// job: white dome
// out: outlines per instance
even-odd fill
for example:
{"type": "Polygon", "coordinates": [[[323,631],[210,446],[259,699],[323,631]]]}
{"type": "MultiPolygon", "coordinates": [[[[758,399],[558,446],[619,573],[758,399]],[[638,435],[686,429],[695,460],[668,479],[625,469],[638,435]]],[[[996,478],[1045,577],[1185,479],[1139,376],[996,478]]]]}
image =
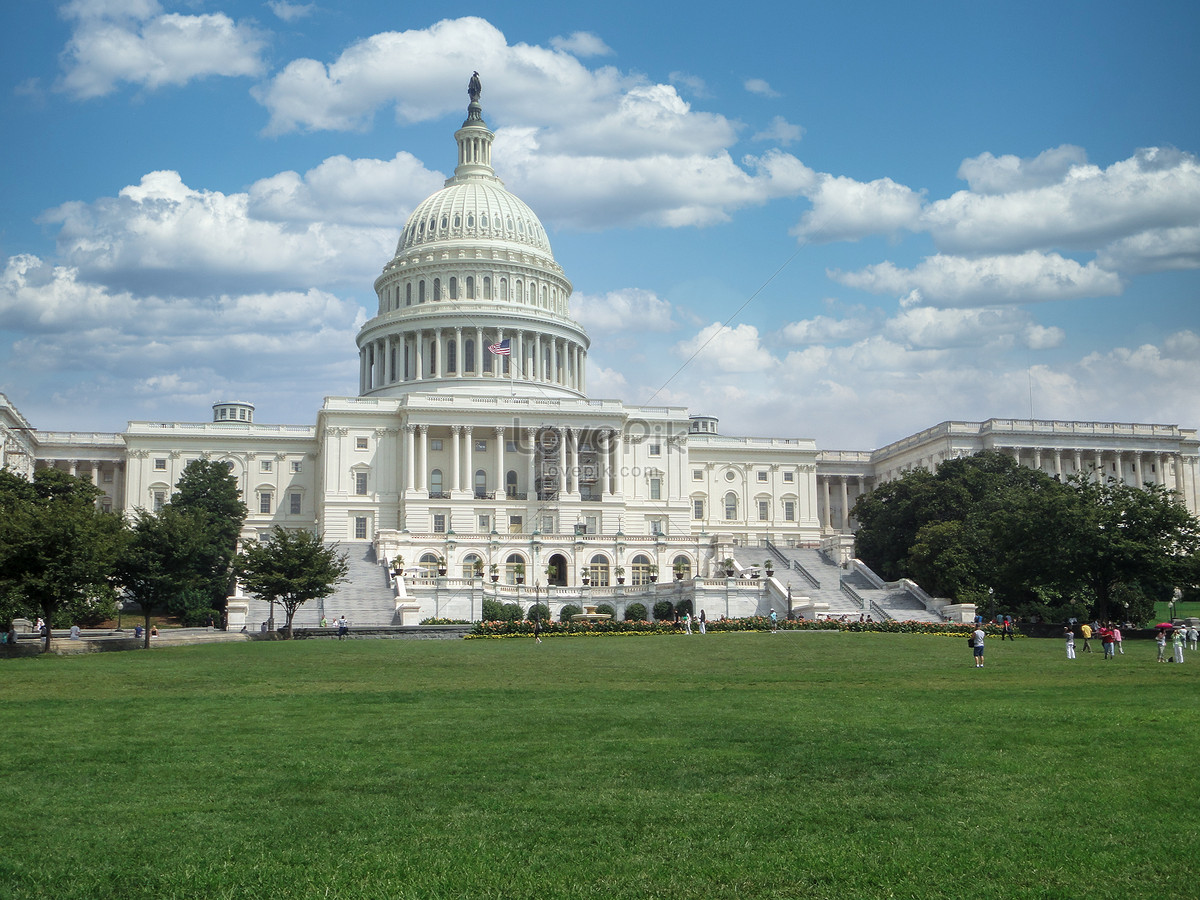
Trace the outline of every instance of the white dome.
{"type": "Polygon", "coordinates": [[[499,180],[472,179],[467,181],[451,179],[451,183],[419,204],[407,220],[397,245],[396,256],[415,249],[424,251],[447,245],[456,246],[467,243],[474,247],[485,246],[528,253],[533,249],[553,259],[551,247],[540,220],[526,204],[503,187],[499,180]]]}

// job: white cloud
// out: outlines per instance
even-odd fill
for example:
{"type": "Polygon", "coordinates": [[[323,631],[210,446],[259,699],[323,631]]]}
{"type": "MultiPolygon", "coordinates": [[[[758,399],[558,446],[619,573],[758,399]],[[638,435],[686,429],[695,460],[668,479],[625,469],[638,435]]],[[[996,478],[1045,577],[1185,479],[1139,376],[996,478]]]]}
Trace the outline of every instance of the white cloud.
{"type": "Polygon", "coordinates": [[[702,329],[692,338],[679,342],[676,346],[676,352],[686,360],[691,360],[690,366],[699,368],[707,372],[714,370],[726,373],[762,372],[777,367],[777,360],[761,345],[758,330],[755,326],[743,323],[730,328],[719,323],[714,323],[702,329]]]}
{"type": "Polygon", "coordinates": [[[1052,185],[1061,182],[1073,167],[1085,165],[1087,161],[1086,154],[1082,148],[1070,145],[1062,145],[1045,151],[1031,159],[1008,155],[997,157],[987,151],[977,157],[964,160],[958,171],[958,177],[967,181],[972,191],[978,194],[1002,194],[1052,185]]]}
{"type": "Polygon", "coordinates": [[[555,49],[579,57],[605,56],[613,53],[612,49],[598,36],[589,32],[576,31],[567,37],[557,37],[550,39],[551,46],[555,49]]]}
{"type": "Polygon", "coordinates": [[[922,195],[886,177],[865,183],[847,177],[823,175],[817,178],[815,190],[809,192],[813,207],[790,232],[807,240],[823,242],[859,239],[870,234],[891,234],[903,229],[915,229],[920,216],[922,195]]]}
{"type": "Polygon", "coordinates": [[[1056,326],[1047,327],[1031,323],[1023,329],[1022,338],[1025,346],[1033,350],[1051,349],[1060,346],[1064,341],[1066,337],[1064,330],[1056,326]]]}
{"type": "Polygon", "coordinates": [[[627,289],[596,296],[576,293],[570,298],[573,315],[590,333],[667,332],[675,329],[676,325],[672,318],[672,308],[670,303],[657,297],[653,292],[637,289],[627,289]]]}
{"type": "Polygon", "coordinates": [[[310,16],[316,11],[316,3],[292,3],[285,0],[269,0],[267,5],[276,16],[287,23],[310,16]]]}
{"type": "Polygon", "coordinates": [[[1018,252],[1031,249],[1061,248],[1093,250],[1107,243],[1150,230],[1200,225],[1200,165],[1195,156],[1168,148],[1149,148],[1104,169],[1088,165],[1073,165],[1056,183],[991,196],[963,191],[927,206],[922,225],[929,230],[940,250],[958,253],[1018,252]]]}
{"type": "Polygon", "coordinates": [[[60,13],[71,22],[74,30],[62,54],[65,71],[57,86],[77,99],[89,99],[109,94],[124,82],[153,90],[168,85],[182,85],[194,79],[213,75],[230,77],[257,76],[265,70],[261,55],[266,41],[250,24],[236,22],[222,13],[195,15],[163,14],[158,3],[147,0],[124,2],[79,1],[65,5],[60,13]]]}
{"type": "Polygon", "coordinates": [[[1044,254],[1031,251],[1021,254],[975,258],[941,255],[927,258],[913,269],[902,269],[889,262],[873,265],[857,272],[830,271],[829,275],[840,283],[874,293],[909,294],[908,305],[927,305],[937,307],[963,307],[1029,303],[1121,294],[1123,286],[1120,277],[1090,262],[1084,265],[1056,254],[1044,254]]]}
{"type": "Polygon", "coordinates": [[[681,86],[695,98],[706,98],[712,96],[704,79],[699,76],[679,71],[672,71],[668,76],[669,83],[681,86]]]}
{"type": "Polygon", "coordinates": [[[839,318],[828,316],[817,316],[811,319],[790,323],[783,328],[782,333],[787,342],[795,344],[821,344],[860,339],[878,328],[876,317],[862,315],[845,318],[839,318]]]}
{"type": "Polygon", "coordinates": [[[743,81],[743,88],[748,92],[762,96],[771,97],[777,97],[781,96],[778,92],[774,90],[766,80],[759,78],[750,78],[743,81]]]}
{"type": "Polygon", "coordinates": [[[802,127],[789,123],[781,116],[774,116],[767,128],[753,135],[752,140],[757,141],[774,141],[788,147],[793,143],[800,141],[804,132],[802,127]]]}
{"type": "Polygon", "coordinates": [[[1115,241],[1103,248],[1097,257],[1097,263],[1103,267],[1124,272],[1139,273],[1200,268],[1200,225],[1171,228],[1152,229],[1115,241]]]}
{"type": "Polygon", "coordinates": [[[956,309],[936,309],[928,307],[914,307],[902,310],[887,322],[883,332],[887,337],[909,348],[961,348],[986,345],[998,341],[1003,344],[1008,344],[1013,333],[1022,330],[1027,326],[1029,317],[1024,311],[1010,308],[956,309]]]}

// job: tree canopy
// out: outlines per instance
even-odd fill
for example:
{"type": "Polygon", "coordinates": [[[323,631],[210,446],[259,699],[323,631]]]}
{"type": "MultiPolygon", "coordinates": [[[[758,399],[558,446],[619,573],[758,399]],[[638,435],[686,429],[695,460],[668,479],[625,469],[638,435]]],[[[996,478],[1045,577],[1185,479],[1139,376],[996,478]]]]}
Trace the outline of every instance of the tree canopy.
{"type": "Polygon", "coordinates": [[[264,601],[281,603],[286,613],[286,635],[291,639],[294,616],[298,608],[308,601],[330,595],[337,584],[345,579],[348,568],[345,553],[339,553],[337,544],[326,546],[320,536],[306,531],[292,531],[276,526],[266,541],[248,541],[236,560],[236,570],[245,590],[264,601]]]}
{"type": "Polygon", "coordinates": [[[1003,613],[1057,620],[1072,617],[1120,618],[1139,622],[1152,615],[1154,600],[1167,599],[1175,583],[1186,583],[1189,562],[1200,545],[1200,524],[1165,488],[1149,484],[1140,489],[1112,480],[1101,482],[1082,477],[1060,481],[994,451],[944,462],[935,474],[919,469],[860,498],[853,511],[860,525],[856,538],[858,556],[888,581],[908,576],[932,593],[976,604],[987,616],[1003,613]]]}
{"type": "Polygon", "coordinates": [[[64,627],[75,619],[107,618],[113,608],[115,562],[124,542],[124,525],[119,515],[102,511],[95,506],[100,491],[89,481],[50,467],[36,471],[32,483],[6,470],[0,470],[0,595],[7,620],[19,613],[42,616],[47,625],[45,649],[49,649],[51,627],[64,627]]]}

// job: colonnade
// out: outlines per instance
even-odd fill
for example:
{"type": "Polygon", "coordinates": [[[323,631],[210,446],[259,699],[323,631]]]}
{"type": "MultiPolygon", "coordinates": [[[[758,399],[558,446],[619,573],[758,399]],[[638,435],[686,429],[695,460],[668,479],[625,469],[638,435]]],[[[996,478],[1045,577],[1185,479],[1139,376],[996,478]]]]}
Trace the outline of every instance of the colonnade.
{"type": "Polygon", "coordinates": [[[454,326],[411,330],[378,338],[360,346],[360,395],[391,384],[449,379],[513,378],[520,381],[553,384],[586,394],[586,348],[577,341],[528,330],[454,326]],[[490,345],[510,341],[509,356],[490,353],[490,345]]]}
{"type": "Polygon", "coordinates": [[[819,510],[822,532],[836,531],[847,532],[851,530],[850,520],[851,500],[855,500],[867,492],[867,475],[831,475],[818,473],[817,480],[820,490],[819,510]],[[839,515],[835,525],[833,518],[831,483],[838,486],[840,504],[839,515]],[[852,479],[855,484],[855,492],[851,498],[849,486],[852,479]]]}
{"type": "Polygon", "coordinates": [[[109,499],[113,508],[118,509],[122,507],[120,499],[124,493],[124,480],[125,462],[117,460],[68,458],[67,459],[41,458],[34,461],[34,470],[53,468],[64,469],[72,476],[85,477],[95,486],[105,491],[105,495],[98,499],[98,504],[104,504],[105,497],[109,499]],[[111,484],[111,489],[105,489],[102,484],[103,472],[107,468],[112,469],[112,477],[104,483],[111,484]]]}
{"type": "Polygon", "coordinates": [[[1180,491],[1184,482],[1184,463],[1182,454],[1159,451],[1082,449],[1003,447],[998,449],[1012,456],[1017,463],[1060,477],[1087,471],[1091,479],[1097,481],[1110,477],[1129,484],[1128,476],[1132,474],[1134,487],[1149,483],[1180,491]],[[1071,472],[1065,472],[1064,462],[1071,463],[1071,472]],[[1168,471],[1173,475],[1168,481],[1168,471]]]}
{"type": "MultiPolygon", "coordinates": [[[[430,453],[431,429],[449,436],[449,486],[441,491],[451,499],[460,498],[462,494],[504,496],[509,487],[505,480],[508,471],[518,472],[517,461],[510,456],[524,456],[524,489],[514,499],[533,499],[528,495],[579,495],[583,483],[590,483],[581,463],[583,429],[488,426],[408,424],[404,426],[405,488],[407,492],[432,493],[430,482],[430,453]],[[475,442],[479,439],[492,441],[482,457],[476,457],[475,442]],[[477,465],[486,474],[481,488],[474,479],[477,465]],[[508,450],[510,434],[514,450],[508,450]]],[[[618,492],[619,444],[616,431],[605,430],[603,445],[590,448],[595,455],[597,469],[595,482],[602,500],[618,492]]]]}

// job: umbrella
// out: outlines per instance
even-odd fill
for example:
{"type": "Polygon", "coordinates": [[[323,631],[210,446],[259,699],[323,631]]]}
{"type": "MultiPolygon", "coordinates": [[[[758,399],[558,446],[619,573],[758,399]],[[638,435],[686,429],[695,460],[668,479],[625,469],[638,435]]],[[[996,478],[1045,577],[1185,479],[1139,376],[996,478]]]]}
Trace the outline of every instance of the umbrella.
{"type": "Polygon", "coordinates": [[[1164,622],[1156,625],[1155,628],[1158,629],[1174,628],[1175,627],[1174,623],[1168,622],[1164,622]]]}

